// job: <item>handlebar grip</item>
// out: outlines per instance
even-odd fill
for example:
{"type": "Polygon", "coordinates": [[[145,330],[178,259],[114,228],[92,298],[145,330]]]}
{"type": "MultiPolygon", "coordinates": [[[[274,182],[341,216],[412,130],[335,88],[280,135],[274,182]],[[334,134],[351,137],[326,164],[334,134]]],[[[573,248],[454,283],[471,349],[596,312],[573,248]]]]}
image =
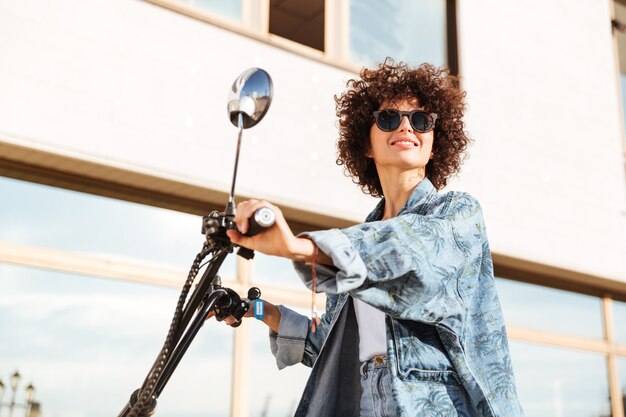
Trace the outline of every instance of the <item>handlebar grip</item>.
{"type": "Polygon", "coordinates": [[[252,287],[248,290],[247,298],[251,301],[255,300],[261,297],[261,290],[257,287],[252,287]]]}
{"type": "Polygon", "coordinates": [[[274,211],[267,207],[260,207],[249,220],[248,229],[247,233],[244,235],[250,237],[257,234],[270,227],[274,224],[275,220],[275,215],[274,211]]]}

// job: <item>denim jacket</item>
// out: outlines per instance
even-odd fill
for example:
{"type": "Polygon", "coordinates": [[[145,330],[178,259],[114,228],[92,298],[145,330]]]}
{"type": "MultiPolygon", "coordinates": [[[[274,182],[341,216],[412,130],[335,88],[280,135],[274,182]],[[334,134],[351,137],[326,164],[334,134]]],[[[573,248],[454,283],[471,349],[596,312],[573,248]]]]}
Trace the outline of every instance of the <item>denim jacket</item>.
{"type": "MultiPolygon", "coordinates": [[[[270,346],[280,368],[298,363],[313,367],[295,417],[358,416],[361,391],[358,356],[358,329],[351,300],[356,297],[384,312],[386,319],[387,352],[392,376],[392,391],[398,407],[397,416],[450,416],[511,417],[524,416],[518,401],[503,318],[495,286],[492,261],[480,205],[471,195],[461,192],[439,194],[428,179],[424,179],[415,189],[397,217],[382,221],[384,199],[380,202],[364,223],[342,230],[333,229],[302,234],[313,240],[332,260],[335,267],[317,265],[317,291],[327,293],[326,311],[315,333],[311,332],[309,319],[282,306],[278,334],[270,332],[270,346]]],[[[304,284],[311,287],[311,269],[309,265],[293,263],[304,284]]]]}

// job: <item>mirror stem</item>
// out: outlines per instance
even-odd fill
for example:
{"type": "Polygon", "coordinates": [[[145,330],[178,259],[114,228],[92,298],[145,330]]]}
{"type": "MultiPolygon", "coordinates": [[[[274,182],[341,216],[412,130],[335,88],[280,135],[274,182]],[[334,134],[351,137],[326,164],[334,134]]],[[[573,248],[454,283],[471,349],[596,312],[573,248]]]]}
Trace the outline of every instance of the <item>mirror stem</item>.
{"type": "Polygon", "coordinates": [[[243,113],[239,111],[238,116],[238,128],[239,128],[237,144],[236,155],[235,159],[233,177],[232,181],[231,190],[228,203],[225,212],[227,216],[235,216],[235,210],[234,193],[237,174],[242,135],[243,129],[243,113]]]}

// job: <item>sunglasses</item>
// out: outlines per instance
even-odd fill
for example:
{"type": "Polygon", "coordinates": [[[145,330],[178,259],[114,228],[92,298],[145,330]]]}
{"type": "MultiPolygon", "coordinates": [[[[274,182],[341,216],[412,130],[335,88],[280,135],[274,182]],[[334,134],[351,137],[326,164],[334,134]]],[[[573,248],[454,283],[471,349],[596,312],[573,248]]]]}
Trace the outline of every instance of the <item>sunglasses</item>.
{"type": "Polygon", "coordinates": [[[401,111],[393,109],[384,109],[373,112],[374,119],[377,126],[380,130],[388,132],[396,130],[400,126],[403,116],[407,116],[411,126],[416,131],[422,133],[428,132],[434,128],[437,117],[437,113],[430,113],[422,110],[406,111],[401,111]]]}

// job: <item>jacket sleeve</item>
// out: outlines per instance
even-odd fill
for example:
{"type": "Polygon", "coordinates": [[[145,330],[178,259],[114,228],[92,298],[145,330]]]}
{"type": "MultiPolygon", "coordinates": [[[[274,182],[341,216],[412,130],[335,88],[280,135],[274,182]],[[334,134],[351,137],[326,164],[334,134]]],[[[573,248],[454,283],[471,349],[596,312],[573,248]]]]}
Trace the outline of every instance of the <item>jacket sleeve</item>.
{"type": "MultiPolygon", "coordinates": [[[[434,215],[407,213],[388,220],[361,224],[342,230],[334,229],[303,234],[315,242],[333,261],[335,268],[324,266],[318,269],[318,292],[341,293],[346,292],[398,319],[415,320],[433,324],[444,324],[457,331],[465,314],[464,302],[459,293],[459,285],[471,257],[482,252],[473,250],[482,246],[483,226],[481,207],[474,198],[465,193],[449,193],[445,196],[451,200],[444,212],[434,215]]],[[[304,283],[310,288],[311,284],[310,266],[295,262],[295,267],[304,283]]]]}
{"type": "MultiPolygon", "coordinates": [[[[275,356],[278,370],[298,363],[302,363],[307,366],[312,367],[317,357],[329,330],[332,318],[330,314],[326,313],[322,315],[320,323],[316,327],[316,332],[311,332],[311,322],[309,318],[294,311],[282,305],[277,306],[281,313],[281,317],[279,325],[278,333],[274,332],[270,329],[270,345],[272,353],[275,356]]],[[[326,310],[328,311],[331,304],[327,299],[326,310]]]]}

